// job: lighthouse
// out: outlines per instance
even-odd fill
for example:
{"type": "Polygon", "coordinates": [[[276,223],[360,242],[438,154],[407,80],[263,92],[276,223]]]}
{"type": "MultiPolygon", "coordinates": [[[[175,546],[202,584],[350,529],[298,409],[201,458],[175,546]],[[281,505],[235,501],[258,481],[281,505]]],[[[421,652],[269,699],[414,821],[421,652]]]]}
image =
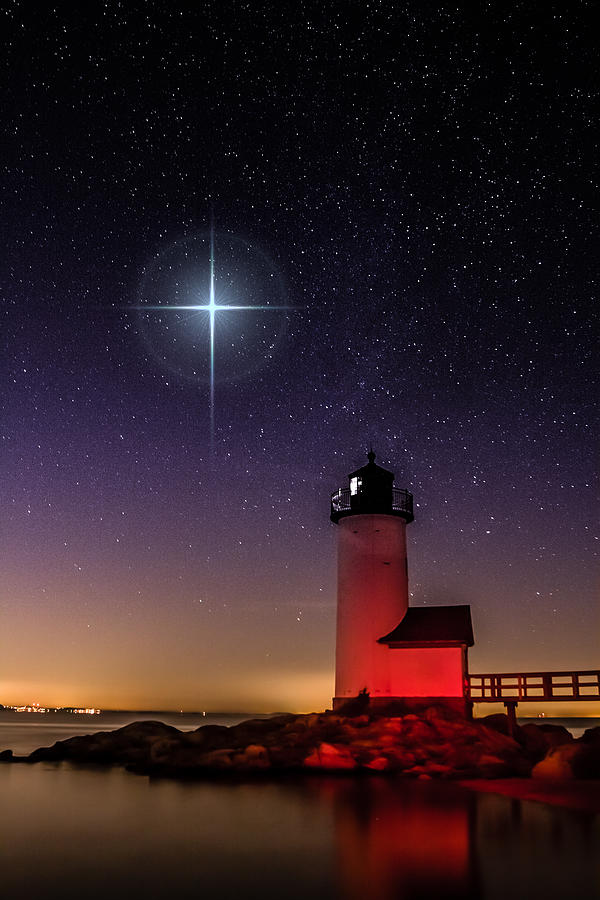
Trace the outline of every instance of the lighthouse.
{"type": "Polygon", "coordinates": [[[349,474],[349,487],[338,490],[332,497],[331,519],[338,527],[338,579],[337,602],[335,706],[366,689],[372,697],[389,696],[391,690],[388,648],[377,643],[379,638],[391,631],[405,615],[408,605],[408,576],[406,542],[406,525],[413,521],[413,499],[409,491],[394,488],[394,474],[375,464],[375,452],[368,453],[368,464],[349,474]]]}
{"type": "Polygon", "coordinates": [[[388,704],[393,700],[409,708],[417,708],[433,701],[445,703],[468,713],[466,698],[467,671],[467,648],[473,644],[470,608],[466,606],[409,607],[406,528],[414,519],[412,493],[394,485],[394,473],[375,464],[375,454],[371,449],[366,465],[349,474],[348,487],[340,488],[332,495],[330,517],[338,529],[336,660],[334,709],[338,709],[365,690],[372,705],[388,704]]]}

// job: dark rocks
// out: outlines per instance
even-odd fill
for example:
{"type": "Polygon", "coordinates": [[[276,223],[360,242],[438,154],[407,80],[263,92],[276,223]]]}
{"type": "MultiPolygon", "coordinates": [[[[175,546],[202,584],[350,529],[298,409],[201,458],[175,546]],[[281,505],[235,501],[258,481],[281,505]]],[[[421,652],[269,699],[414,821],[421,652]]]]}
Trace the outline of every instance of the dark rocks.
{"type": "Polygon", "coordinates": [[[589,743],[598,746],[600,745],[600,726],[597,726],[590,729],[587,729],[581,737],[580,740],[583,743],[589,743]]]}
{"type": "MultiPolygon", "coordinates": [[[[574,739],[570,732],[562,726],[548,723],[532,723],[515,726],[513,737],[523,750],[526,756],[533,764],[541,761],[550,750],[564,744],[572,743],[574,739]]],[[[509,724],[507,714],[492,714],[477,720],[488,727],[505,735],[509,735],[509,724]]]]}
{"type": "Polygon", "coordinates": [[[532,776],[536,778],[553,779],[600,779],[600,727],[595,727],[586,731],[579,739],[566,743],[561,744],[550,749],[544,758],[533,767],[532,776]]]}
{"type": "Polygon", "coordinates": [[[568,730],[562,726],[550,724],[540,724],[528,723],[519,727],[516,738],[521,745],[537,760],[542,759],[549,750],[555,747],[573,742],[574,738],[568,730]]]}
{"type": "Polygon", "coordinates": [[[370,702],[370,694],[365,688],[359,692],[357,696],[349,699],[339,707],[335,709],[337,713],[346,716],[359,716],[367,713],[370,702]]]}
{"type": "Polygon", "coordinates": [[[148,761],[151,747],[157,741],[181,734],[177,729],[159,722],[148,721],[133,723],[117,730],[76,737],[57,742],[51,748],[41,748],[34,751],[27,759],[32,762],[44,760],[69,760],[79,762],[105,764],[133,764],[148,761]]]}
{"type": "MultiPolygon", "coordinates": [[[[562,726],[546,723],[527,723],[515,728],[514,737],[522,749],[525,759],[530,761],[531,777],[543,779],[600,779],[600,726],[587,730],[581,738],[575,740],[569,731],[562,726]]],[[[506,715],[498,714],[485,717],[480,721],[502,734],[508,734],[508,720],[506,715]]]]}
{"type": "Polygon", "coordinates": [[[477,721],[486,726],[506,735],[509,735],[509,723],[507,714],[497,713],[493,714],[487,715],[478,719],[477,721]]]}
{"type": "MultiPolygon", "coordinates": [[[[215,774],[282,774],[291,772],[390,773],[416,778],[495,778],[513,775],[528,776],[532,766],[549,752],[557,752],[577,744],[584,748],[573,756],[560,757],[562,765],[574,766],[571,771],[595,771],[599,737],[593,734],[575,743],[565,730],[546,726],[526,725],[519,729],[515,740],[502,732],[502,717],[492,719],[501,729],[489,727],[485,721],[469,721],[444,707],[431,706],[418,715],[413,713],[391,717],[373,712],[345,716],[338,711],[303,715],[283,715],[267,719],[250,720],[233,727],[209,725],[188,733],[158,722],[138,722],[115,731],[74,738],[34,751],[27,761],[51,760],[124,765],[135,771],[157,775],[205,777],[215,774]]],[[[560,765],[556,762],[546,764],[551,768],[560,765]]]]}
{"type": "Polygon", "coordinates": [[[304,766],[309,768],[326,769],[338,771],[357,768],[358,763],[351,753],[349,747],[338,746],[323,742],[304,759],[304,766]]]}

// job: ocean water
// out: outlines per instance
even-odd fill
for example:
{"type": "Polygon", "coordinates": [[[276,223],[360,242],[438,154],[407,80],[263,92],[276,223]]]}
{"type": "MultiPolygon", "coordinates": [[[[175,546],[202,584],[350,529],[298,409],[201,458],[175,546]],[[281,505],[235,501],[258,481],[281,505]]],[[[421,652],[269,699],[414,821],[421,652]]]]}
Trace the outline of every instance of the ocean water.
{"type": "MultiPolygon", "coordinates": [[[[326,900],[421,900],[426,897],[496,900],[542,897],[547,900],[577,897],[600,900],[600,817],[525,801],[467,791],[456,784],[364,778],[311,777],[240,783],[154,780],[117,769],[74,767],[64,763],[0,765],[0,895],[5,898],[60,900],[201,898],[205,900],[326,900]]],[[[0,748],[11,746],[7,733],[29,747],[45,745],[52,732],[49,723],[13,724],[0,721],[0,748]]],[[[89,730],[98,730],[98,716],[89,730]]],[[[73,731],[83,733],[79,721],[73,731]]]]}

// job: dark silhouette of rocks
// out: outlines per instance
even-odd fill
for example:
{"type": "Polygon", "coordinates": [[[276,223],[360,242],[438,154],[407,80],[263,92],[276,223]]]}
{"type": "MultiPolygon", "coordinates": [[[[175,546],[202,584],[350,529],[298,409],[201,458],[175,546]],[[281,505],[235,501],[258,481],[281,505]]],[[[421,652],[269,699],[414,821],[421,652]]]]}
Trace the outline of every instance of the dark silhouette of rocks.
{"type": "Polygon", "coordinates": [[[528,723],[517,728],[516,739],[520,743],[535,756],[539,754],[541,758],[550,749],[573,741],[573,736],[565,727],[551,724],[540,724],[528,723]]]}
{"type": "Polygon", "coordinates": [[[120,764],[133,764],[147,760],[150,747],[157,741],[182,734],[176,728],[155,721],[144,721],[130,724],[114,731],[100,732],[91,735],[77,736],[63,741],[59,741],[49,748],[42,748],[34,751],[26,758],[32,762],[43,760],[69,760],[78,762],[120,764]]]}
{"type": "Polygon", "coordinates": [[[363,688],[356,697],[352,697],[347,701],[337,710],[338,714],[345,716],[355,716],[362,715],[368,712],[370,700],[370,695],[366,688],[363,688]]]}
{"type": "Polygon", "coordinates": [[[582,743],[590,743],[596,745],[596,746],[600,744],[600,726],[597,726],[586,730],[580,739],[582,743]]]}
{"type": "Polygon", "coordinates": [[[553,779],[600,779],[600,727],[595,727],[586,731],[580,738],[569,743],[563,743],[551,748],[542,760],[533,767],[532,776],[536,778],[553,779]]]}
{"type": "Polygon", "coordinates": [[[489,716],[481,720],[468,721],[444,707],[431,706],[422,713],[391,716],[372,711],[358,714],[358,703],[349,716],[332,711],[305,715],[281,715],[266,719],[249,720],[232,727],[208,725],[187,733],[157,721],[135,722],[118,730],[71,738],[37,750],[25,758],[14,758],[10,750],[0,753],[1,762],[54,760],[90,764],[121,765],[140,773],[178,777],[200,777],[218,774],[231,775],[283,774],[289,772],[389,773],[409,777],[432,778],[491,779],[534,775],[540,778],[600,778],[600,728],[589,729],[577,742],[562,726],[528,724],[516,728],[514,737],[509,736],[506,716],[489,716]]]}

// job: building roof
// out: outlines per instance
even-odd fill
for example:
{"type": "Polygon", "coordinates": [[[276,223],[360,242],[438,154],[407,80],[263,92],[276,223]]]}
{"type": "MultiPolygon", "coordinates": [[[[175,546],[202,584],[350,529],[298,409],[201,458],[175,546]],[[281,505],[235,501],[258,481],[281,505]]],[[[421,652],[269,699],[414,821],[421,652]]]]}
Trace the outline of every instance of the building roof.
{"type": "Polygon", "coordinates": [[[392,482],[394,481],[394,473],[379,466],[374,462],[376,455],[371,449],[367,455],[369,461],[367,464],[350,473],[348,477],[351,478],[358,476],[366,477],[370,480],[374,478],[381,479],[392,482]]]}
{"type": "Polygon", "coordinates": [[[474,642],[470,610],[470,605],[446,606],[409,608],[399,625],[388,634],[378,639],[379,643],[386,644],[391,647],[404,646],[456,646],[463,645],[472,646],[474,642]]]}

